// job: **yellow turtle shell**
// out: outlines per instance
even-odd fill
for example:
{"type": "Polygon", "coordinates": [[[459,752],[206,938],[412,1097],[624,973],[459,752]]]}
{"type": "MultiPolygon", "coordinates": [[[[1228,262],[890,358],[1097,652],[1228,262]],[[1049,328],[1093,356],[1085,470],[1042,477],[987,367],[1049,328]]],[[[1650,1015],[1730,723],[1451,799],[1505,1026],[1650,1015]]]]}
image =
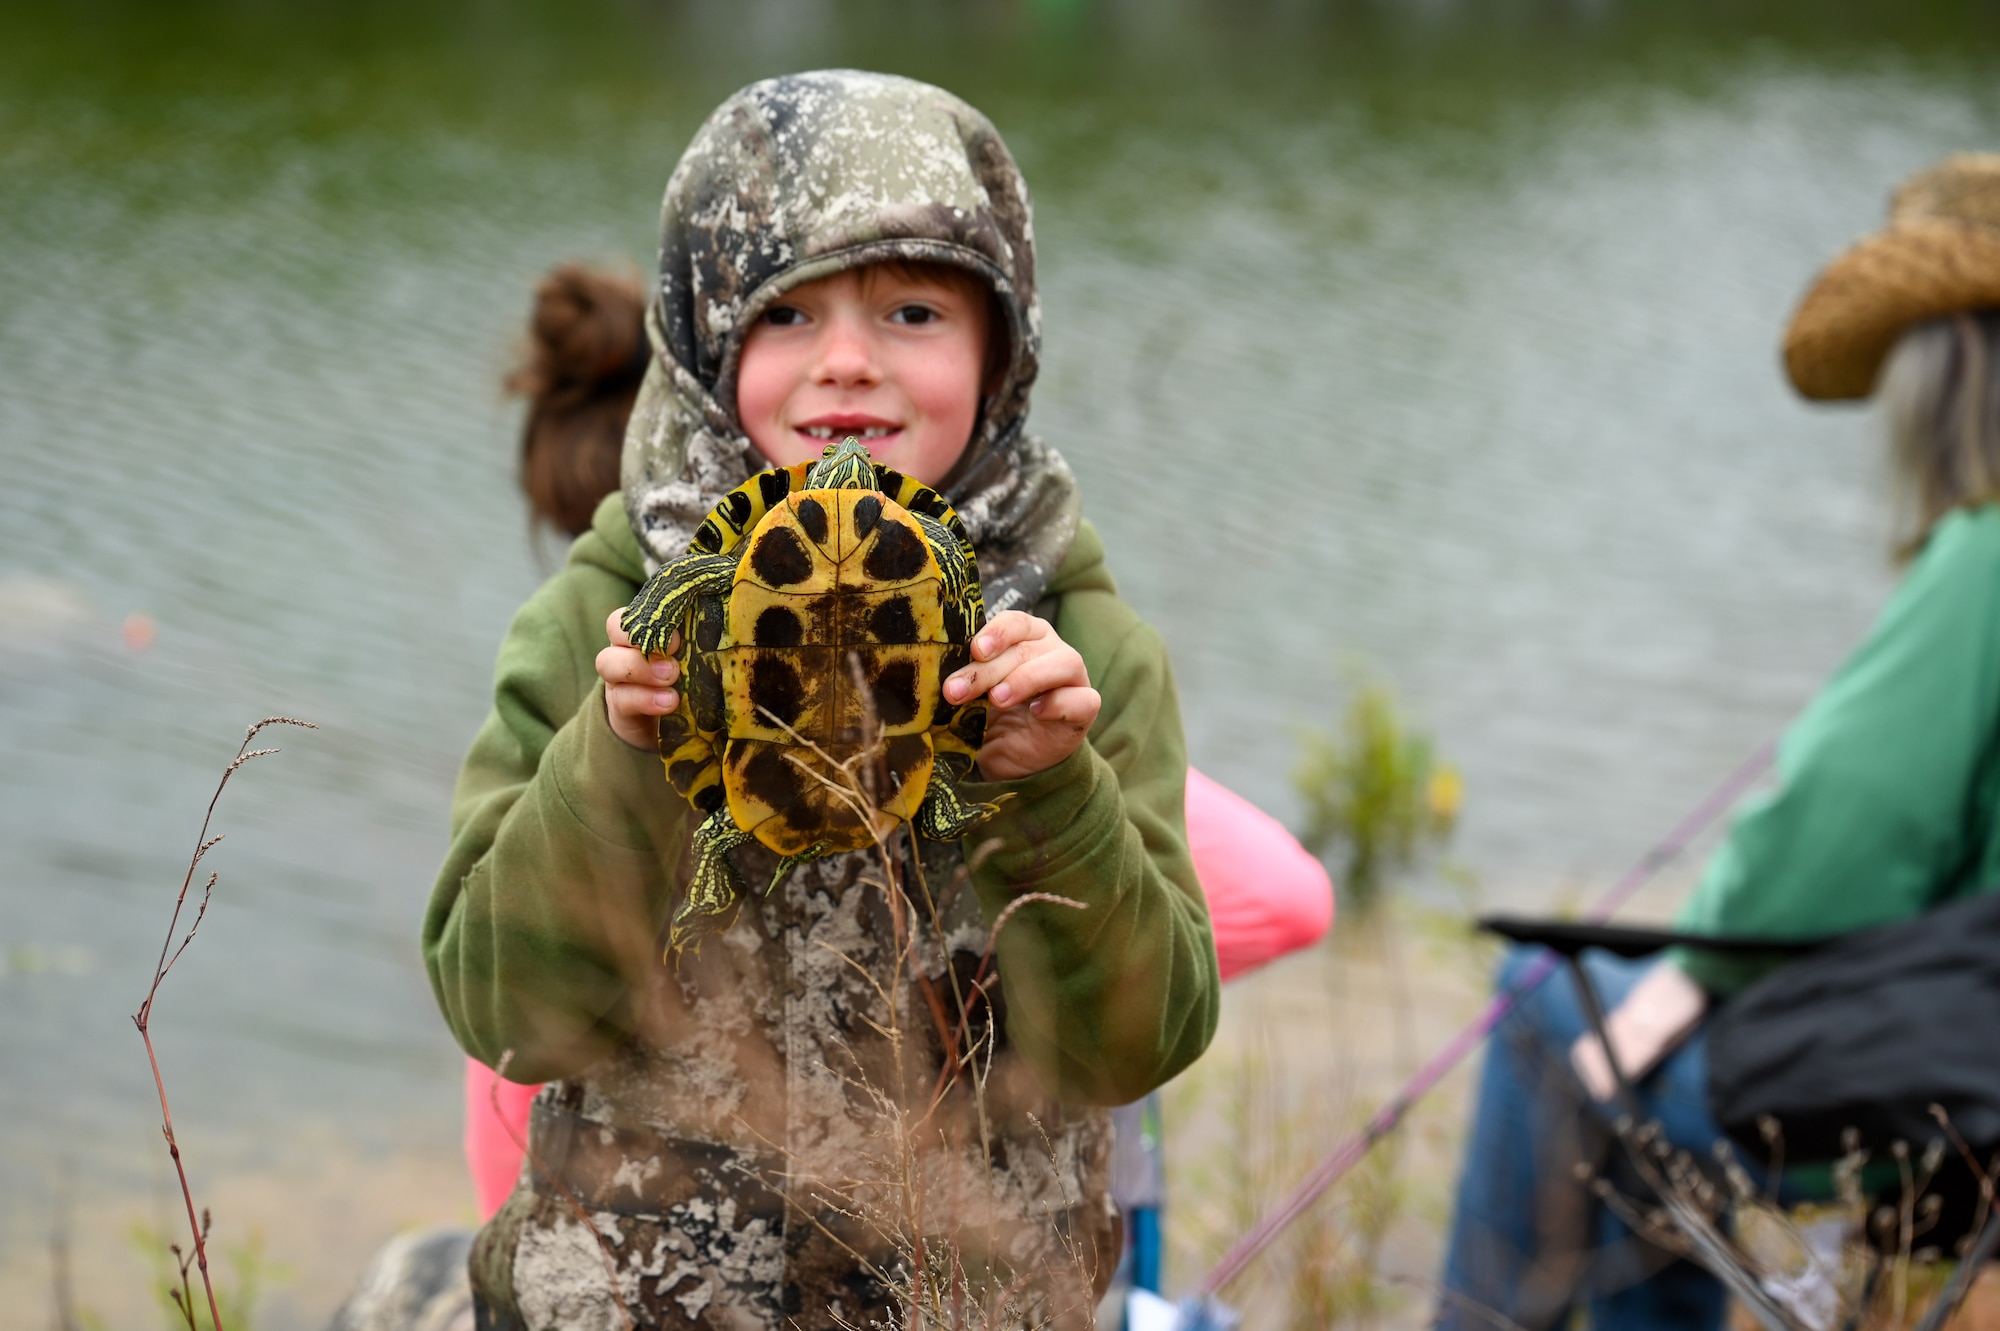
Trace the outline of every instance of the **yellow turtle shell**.
{"type": "Polygon", "coordinates": [[[764,472],[724,499],[696,539],[696,547],[739,557],[726,599],[694,612],[684,691],[690,705],[662,720],[661,747],[671,783],[700,808],[710,811],[725,799],[735,825],[781,855],[860,849],[898,822],[913,819],[929,788],[938,751],[973,757],[984,737],[985,703],[955,707],[942,700],[941,681],[971,660],[967,644],[983,618],[976,583],[954,595],[923,528],[901,498],[963,538],[956,516],[936,493],[887,468],[876,468],[881,489],[800,489],[804,466],[764,472]],[[858,753],[872,721],[884,750],[873,771],[877,827],[869,828],[836,766],[858,753]]]}

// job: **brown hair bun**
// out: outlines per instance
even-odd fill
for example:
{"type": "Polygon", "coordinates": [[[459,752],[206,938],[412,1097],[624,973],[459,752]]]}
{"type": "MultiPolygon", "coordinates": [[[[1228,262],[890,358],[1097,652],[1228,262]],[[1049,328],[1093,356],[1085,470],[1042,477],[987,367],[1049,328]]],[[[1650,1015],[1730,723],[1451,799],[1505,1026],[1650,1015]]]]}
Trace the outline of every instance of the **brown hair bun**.
{"type": "Polygon", "coordinates": [[[518,478],[535,519],[573,536],[587,530],[598,502],[619,487],[619,463],[626,423],[651,354],[644,330],[645,289],[634,273],[567,263],[555,267],[537,287],[524,354],[504,382],[508,393],[528,398],[518,478]]]}

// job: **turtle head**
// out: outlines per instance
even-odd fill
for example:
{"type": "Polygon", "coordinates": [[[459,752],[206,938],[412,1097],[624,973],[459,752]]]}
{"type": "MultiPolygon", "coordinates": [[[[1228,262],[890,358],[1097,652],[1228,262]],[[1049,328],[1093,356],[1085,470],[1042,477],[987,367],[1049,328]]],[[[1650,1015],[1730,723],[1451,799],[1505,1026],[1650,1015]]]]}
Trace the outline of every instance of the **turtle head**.
{"type": "Polygon", "coordinates": [[[869,452],[856,437],[850,436],[840,442],[826,447],[820,460],[809,469],[805,482],[806,489],[878,489],[878,483],[869,452]]]}

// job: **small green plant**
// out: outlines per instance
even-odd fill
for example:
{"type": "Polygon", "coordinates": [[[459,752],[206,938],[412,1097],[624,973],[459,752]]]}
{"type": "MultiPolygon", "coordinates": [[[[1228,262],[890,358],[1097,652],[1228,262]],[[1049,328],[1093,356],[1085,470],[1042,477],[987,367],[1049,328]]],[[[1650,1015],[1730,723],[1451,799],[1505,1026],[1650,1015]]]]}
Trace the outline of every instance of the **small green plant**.
{"type": "Polygon", "coordinates": [[[1300,842],[1321,858],[1341,855],[1334,877],[1344,898],[1365,916],[1371,913],[1397,874],[1414,868],[1426,853],[1443,848],[1453,832],[1462,797],[1462,783],[1456,768],[1438,758],[1431,737],[1409,725],[1391,688],[1360,667],[1348,667],[1348,706],[1336,731],[1306,731],[1292,781],[1307,805],[1307,822],[1300,842]]]}

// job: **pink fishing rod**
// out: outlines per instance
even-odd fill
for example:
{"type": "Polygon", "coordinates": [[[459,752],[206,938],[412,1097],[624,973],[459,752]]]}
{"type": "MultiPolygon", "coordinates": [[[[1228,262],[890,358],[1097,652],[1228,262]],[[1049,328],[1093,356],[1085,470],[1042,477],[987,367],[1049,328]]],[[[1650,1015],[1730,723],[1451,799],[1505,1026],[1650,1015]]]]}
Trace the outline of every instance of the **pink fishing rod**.
{"type": "MultiPolygon", "coordinates": [[[[1519,1000],[1545,980],[1560,964],[1554,955],[1545,953],[1526,971],[1516,986],[1495,996],[1483,1011],[1425,1064],[1405,1084],[1370,1120],[1363,1130],[1337,1147],[1284,1199],[1222,1257],[1198,1286],[1195,1299],[1207,1301],[1244,1271],[1281,1232],[1359,1162],[1376,1142],[1396,1128],[1410,1109],[1489,1035],[1519,1000]]],[[[1676,859],[1715,818],[1734,804],[1769,768],[1775,756],[1775,742],[1766,742],[1660,842],[1650,849],[1585,915],[1590,923],[1604,923],[1664,866],[1676,859]]]]}

